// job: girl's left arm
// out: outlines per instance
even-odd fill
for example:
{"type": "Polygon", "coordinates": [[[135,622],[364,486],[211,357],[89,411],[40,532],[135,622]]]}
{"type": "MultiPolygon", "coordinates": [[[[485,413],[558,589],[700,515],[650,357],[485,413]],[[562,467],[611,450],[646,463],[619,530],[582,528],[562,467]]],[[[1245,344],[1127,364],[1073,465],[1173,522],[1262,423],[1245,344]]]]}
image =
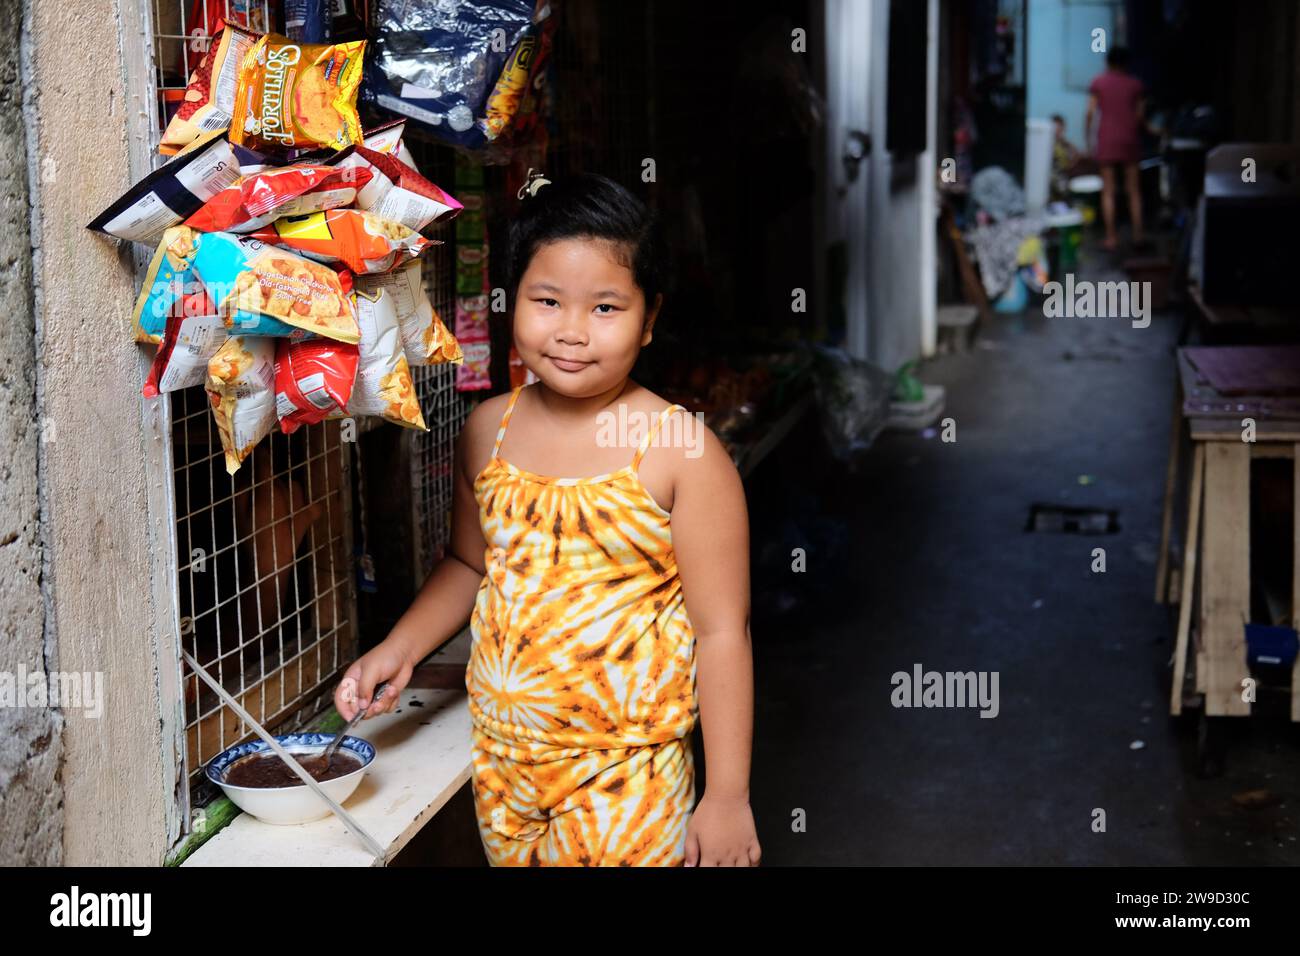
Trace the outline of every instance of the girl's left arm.
{"type": "Polygon", "coordinates": [[[753,669],[750,632],[749,539],[746,502],[740,477],[724,446],[708,428],[692,417],[689,430],[693,439],[677,457],[671,517],[672,537],[687,610],[696,641],[698,698],[707,765],[707,788],[691,820],[687,840],[687,865],[752,866],[759,862],[760,850],[748,801],[753,721],[753,669]]]}

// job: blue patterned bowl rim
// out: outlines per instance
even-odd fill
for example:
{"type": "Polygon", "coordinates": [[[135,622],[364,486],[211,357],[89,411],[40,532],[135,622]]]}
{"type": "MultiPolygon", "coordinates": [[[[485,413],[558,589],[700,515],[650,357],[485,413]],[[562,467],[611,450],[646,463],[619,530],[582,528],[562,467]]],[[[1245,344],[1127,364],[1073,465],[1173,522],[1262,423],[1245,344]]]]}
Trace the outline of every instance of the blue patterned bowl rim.
{"type": "MultiPolygon", "coordinates": [[[[209,780],[223,787],[261,792],[292,789],[307,786],[301,782],[287,787],[271,788],[260,787],[256,788],[240,787],[228,783],[223,779],[226,770],[236,761],[253,754],[272,752],[270,747],[264,740],[258,739],[230,747],[208,763],[205,773],[209,780]]],[[[277,742],[292,753],[296,750],[322,748],[332,742],[337,735],[333,733],[303,733],[275,735],[277,742]]],[[[346,735],[340,745],[340,749],[349,751],[361,760],[363,764],[352,773],[363,771],[373,761],[376,752],[374,746],[363,738],[346,735]]]]}

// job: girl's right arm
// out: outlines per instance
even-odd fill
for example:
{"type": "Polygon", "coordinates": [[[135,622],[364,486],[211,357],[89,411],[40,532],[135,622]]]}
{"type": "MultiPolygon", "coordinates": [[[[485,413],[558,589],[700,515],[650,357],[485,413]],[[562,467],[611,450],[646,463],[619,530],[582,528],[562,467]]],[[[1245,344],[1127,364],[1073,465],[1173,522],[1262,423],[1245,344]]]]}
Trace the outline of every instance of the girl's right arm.
{"type": "Polygon", "coordinates": [[[447,554],[435,567],[410,606],[383,642],[354,662],[334,692],[334,703],[343,720],[351,720],[359,708],[366,706],[375,686],[386,679],[389,683],[381,699],[370,708],[364,720],[392,709],[419,662],[460,631],[471,614],[478,590],[485,575],[484,556],[486,546],[479,523],[478,510],[472,486],[473,464],[485,461],[489,450],[483,444],[491,414],[484,415],[486,401],[471,413],[456,443],[451,538],[447,554]]]}

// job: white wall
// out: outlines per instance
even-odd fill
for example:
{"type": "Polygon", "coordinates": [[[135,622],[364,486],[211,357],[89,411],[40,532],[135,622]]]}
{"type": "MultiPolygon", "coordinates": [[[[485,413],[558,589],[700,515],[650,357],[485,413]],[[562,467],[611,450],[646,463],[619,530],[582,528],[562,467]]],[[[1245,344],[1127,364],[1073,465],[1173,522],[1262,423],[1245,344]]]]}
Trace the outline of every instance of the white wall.
{"type": "Polygon", "coordinates": [[[1078,147],[1084,148],[1084,122],[1088,99],[1084,77],[1091,78],[1105,69],[1105,54],[1091,52],[1091,28],[1106,28],[1108,43],[1115,43],[1116,7],[1109,1],[1066,4],[1063,0],[1028,0],[1028,22],[1027,117],[1047,119],[1057,112],[1066,119],[1066,137],[1078,147]]]}
{"type": "Polygon", "coordinates": [[[934,353],[936,280],[935,267],[935,99],[937,95],[938,0],[927,0],[929,27],[927,89],[915,91],[915,108],[928,111],[929,148],[918,157],[903,161],[916,164],[915,181],[899,188],[890,187],[895,159],[885,150],[886,134],[889,0],[872,0],[872,26],[870,36],[870,90],[871,134],[874,147],[869,168],[869,302],[867,316],[866,357],[887,371],[894,371],[907,360],[934,353]]]}

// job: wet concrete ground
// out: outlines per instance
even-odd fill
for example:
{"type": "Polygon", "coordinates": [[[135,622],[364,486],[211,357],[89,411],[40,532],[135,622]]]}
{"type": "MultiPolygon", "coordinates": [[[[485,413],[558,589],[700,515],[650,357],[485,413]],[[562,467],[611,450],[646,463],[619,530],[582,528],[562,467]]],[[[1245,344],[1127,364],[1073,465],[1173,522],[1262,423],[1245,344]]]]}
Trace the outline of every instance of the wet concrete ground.
{"type": "MultiPolygon", "coordinates": [[[[1300,863],[1300,748],[1281,701],[1265,698],[1254,717],[1231,723],[1225,775],[1207,780],[1196,776],[1196,715],[1173,721],[1167,709],[1176,610],[1153,603],[1179,312],[1157,313],[1145,330],[1116,318],[1044,318],[1040,311],[997,318],[971,351],[939,357],[922,367],[923,381],[944,384],[957,441],[885,432],[856,473],[831,462],[812,415],[748,482],[755,555],[756,723],[752,799],[767,864],[1071,864],[1200,865],[1300,863]],[[925,670],[998,672],[1000,713],[989,720],[973,709],[907,709],[891,706],[891,675],[921,664],[925,670]],[[1119,509],[1120,533],[1102,536],[1025,533],[1028,508],[1037,502],[1119,509]],[[1242,809],[1233,794],[1269,790],[1272,807],[1242,809]],[[807,547],[808,571],[789,572],[790,546],[807,547]],[[1106,573],[1092,572],[1092,548],[1106,551],[1106,573]],[[1097,809],[1105,811],[1105,833],[1093,832],[1097,809]]],[[[1076,278],[1125,279],[1109,262],[1086,254],[1076,278]]]]}

